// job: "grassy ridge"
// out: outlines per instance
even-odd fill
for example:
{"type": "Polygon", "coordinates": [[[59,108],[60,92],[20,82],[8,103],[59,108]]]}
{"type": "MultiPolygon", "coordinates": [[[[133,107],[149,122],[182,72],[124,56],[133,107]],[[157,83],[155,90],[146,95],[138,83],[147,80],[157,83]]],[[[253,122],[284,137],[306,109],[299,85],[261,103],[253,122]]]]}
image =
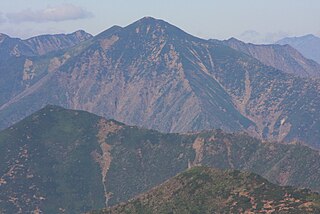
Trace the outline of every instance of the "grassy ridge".
{"type": "Polygon", "coordinates": [[[193,213],[191,214],[202,213],[261,213],[271,212],[282,213],[316,213],[320,211],[319,203],[320,199],[320,195],[304,190],[296,190],[290,187],[281,187],[271,183],[259,176],[251,173],[234,170],[221,170],[202,167],[195,167],[170,179],[161,185],[155,188],[150,191],[135,198],[126,203],[121,204],[108,209],[97,211],[93,211],[92,214],[100,214],[135,213],[139,214],[164,213],[193,213]]]}
{"type": "Polygon", "coordinates": [[[108,205],[114,205],[125,201],[151,189],[188,168],[188,166],[200,165],[223,169],[233,169],[249,171],[260,175],[274,183],[299,187],[305,187],[320,191],[320,160],[318,152],[302,145],[296,144],[288,145],[262,142],[245,134],[229,134],[219,130],[188,134],[166,134],[155,131],[125,125],[112,120],[106,120],[93,114],[81,111],[73,111],[54,106],[47,107],[0,133],[0,210],[4,213],[17,213],[20,209],[24,212],[31,212],[39,209],[44,212],[55,213],[64,212],[77,213],[105,207],[106,195],[108,195],[108,205]]]}

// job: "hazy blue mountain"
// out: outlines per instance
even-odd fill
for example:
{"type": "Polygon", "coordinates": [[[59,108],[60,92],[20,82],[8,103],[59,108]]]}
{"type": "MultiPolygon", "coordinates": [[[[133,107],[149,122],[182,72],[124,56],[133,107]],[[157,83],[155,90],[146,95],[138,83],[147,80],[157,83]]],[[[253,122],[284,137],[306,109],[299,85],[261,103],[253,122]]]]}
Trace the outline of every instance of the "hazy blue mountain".
{"type": "Polygon", "coordinates": [[[311,34],[310,34],[308,35],[307,35],[299,37],[290,37],[282,39],[275,43],[283,45],[286,44],[288,44],[296,49],[304,55],[304,56],[317,62],[320,63],[320,38],[315,36],[311,34]]]}
{"type": "Polygon", "coordinates": [[[223,41],[223,43],[237,50],[247,54],[257,59],[264,64],[278,69],[287,73],[302,77],[313,77],[320,78],[320,65],[314,61],[306,58],[300,53],[289,45],[277,45],[279,44],[271,45],[257,45],[249,43],[245,43],[241,41],[234,38],[223,41]]]}

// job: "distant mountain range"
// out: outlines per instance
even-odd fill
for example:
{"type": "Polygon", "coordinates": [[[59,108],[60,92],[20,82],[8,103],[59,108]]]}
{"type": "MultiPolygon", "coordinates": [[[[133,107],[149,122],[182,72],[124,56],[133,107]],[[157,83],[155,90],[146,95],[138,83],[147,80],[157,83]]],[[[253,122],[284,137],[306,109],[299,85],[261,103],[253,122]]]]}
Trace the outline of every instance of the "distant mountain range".
{"type": "Polygon", "coordinates": [[[8,57],[13,56],[17,57],[22,56],[35,56],[42,55],[46,54],[50,52],[64,49],[69,48],[82,42],[93,37],[89,34],[82,30],[80,30],[70,34],[43,35],[34,37],[24,40],[17,38],[12,38],[4,34],[0,34],[0,53],[2,57],[8,57]]]}
{"type": "Polygon", "coordinates": [[[299,37],[290,37],[282,39],[275,43],[283,45],[288,44],[299,51],[300,52],[306,57],[315,61],[318,63],[320,63],[320,38],[315,36],[311,34],[307,35],[299,37]]]}
{"type": "Polygon", "coordinates": [[[299,52],[295,49],[288,45],[257,45],[249,43],[245,43],[241,41],[234,38],[227,40],[222,42],[232,48],[247,54],[252,57],[255,58],[264,64],[275,68],[290,74],[302,77],[311,77],[320,78],[320,65],[312,60],[307,59],[299,52]]]}
{"type": "MultiPolygon", "coordinates": [[[[0,213],[79,213],[99,209],[125,201],[153,188],[179,173],[184,171],[191,167],[200,165],[223,169],[234,169],[248,171],[258,174],[276,184],[310,188],[315,191],[320,191],[320,161],[319,152],[299,144],[283,144],[262,142],[245,134],[230,134],[217,130],[185,134],[166,134],[133,126],[128,126],[113,120],[109,120],[87,112],[70,110],[55,106],[48,106],[0,133],[0,213]]],[[[297,191],[290,188],[282,188],[270,184],[258,176],[247,173],[240,173],[236,171],[213,171],[204,169],[196,172],[195,176],[206,174],[210,177],[223,177],[223,181],[204,183],[215,188],[231,183],[226,190],[215,189],[225,197],[232,196],[234,202],[243,203],[250,209],[254,206],[249,204],[248,197],[254,197],[253,203],[259,204],[257,209],[268,202],[263,200],[273,201],[271,207],[278,209],[283,198],[295,198],[290,202],[283,202],[285,207],[298,206],[303,209],[304,205],[312,206],[307,202],[312,199],[307,197],[310,191],[297,191]],[[258,185],[249,188],[250,184],[258,185]],[[237,192],[244,194],[242,198],[237,192]],[[227,192],[234,188],[234,192],[227,192]]],[[[199,191],[201,197],[204,186],[190,186],[190,191],[199,191]]],[[[196,184],[197,179],[193,181],[186,177],[190,171],[180,175],[184,180],[196,184]]],[[[237,209],[241,204],[225,205],[229,209],[237,209]]],[[[177,199],[187,193],[177,189],[177,199]]],[[[164,185],[177,181],[178,176],[164,185]]],[[[214,202],[211,206],[223,209],[214,202]]],[[[154,199],[161,201],[162,195],[154,199]]],[[[185,195],[187,200],[192,195],[185,195]]],[[[173,206],[178,205],[173,201],[173,206]]]]}
{"type": "Polygon", "coordinates": [[[295,190],[292,188],[275,186],[259,176],[249,173],[245,173],[233,170],[224,171],[202,167],[195,167],[174,177],[163,184],[125,203],[104,210],[91,212],[94,214],[116,214],[129,213],[133,214],[152,213],[176,213],[193,214],[197,213],[201,214],[222,213],[316,213],[320,212],[320,208],[319,204],[320,196],[307,191],[295,190]]]}
{"type": "MultiPolygon", "coordinates": [[[[32,85],[36,83],[50,71],[48,67],[41,65],[46,64],[46,58],[59,54],[56,52],[69,48],[82,42],[92,37],[91,35],[83,31],[77,31],[70,34],[44,35],[24,40],[16,38],[12,38],[4,34],[0,34],[0,57],[1,55],[0,64],[0,105],[3,105],[16,95],[22,92],[32,85]],[[40,64],[34,69],[32,59],[37,56],[40,64]],[[47,54],[49,55],[45,57],[41,57],[47,54]],[[37,72],[35,72],[36,68],[37,72]]],[[[6,120],[2,117],[2,121],[6,120]]]]}
{"type": "Polygon", "coordinates": [[[1,57],[0,64],[1,71],[0,110],[0,128],[5,128],[49,104],[54,104],[73,109],[85,110],[132,125],[137,125],[167,132],[184,132],[220,128],[227,131],[245,131],[259,138],[278,141],[302,141],[313,147],[320,148],[320,86],[318,64],[305,58],[296,51],[288,46],[273,45],[269,46],[256,46],[233,40],[225,41],[204,40],[193,36],[166,22],[149,17],[145,17],[126,27],[115,26],[94,37],[82,32],[79,40],[72,43],[70,47],[53,45],[48,53],[33,51],[38,49],[39,43],[29,50],[17,53],[2,42],[0,47],[7,59],[1,57]]]}

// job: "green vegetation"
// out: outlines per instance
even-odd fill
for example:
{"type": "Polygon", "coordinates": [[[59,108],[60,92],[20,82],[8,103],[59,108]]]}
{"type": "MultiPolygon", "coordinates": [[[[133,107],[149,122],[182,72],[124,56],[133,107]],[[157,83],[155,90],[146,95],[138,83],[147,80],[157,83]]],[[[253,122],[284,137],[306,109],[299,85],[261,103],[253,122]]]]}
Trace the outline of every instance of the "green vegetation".
{"type": "Polygon", "coordinates": [[[104,210],[97,211],[93,211],[92,214],[103,214],[132,213],[130,214],[169,213],[201,214],[208,213],[264,213],[268,212],[279,213],[316,213],[320,211],[320,207],[318,203],[320,196],[307,190],[298,190],[288,187],[282,187],[272,184],[266,180],[259,176],[251,173],[232,170],[221,170],[202,167],[194,167],[170,179],[161,185],[125,203],[120,204],[104,210]]]}
{"type": "MultiPolygon", "coordinates": [[[[151,189],[192,166],[200,165],[223,169],[233,169],[249,171],[260,175],[272,182],[277,184],[308,188],[316,191],[320,191],[320,160],[318,152],[302,145],[296,144],[289,145],[274,143],[264,143],[246,134],[229,134],[219,130],[215,130],[192,134],[164,134],[159,132],[126,125],[112,120],[106,120],[93,114],[82,111],[67,110],[56,106],[48,106],[4,131],[0,132],[0,199],[0,209],[5,213],[15,213],[20,208],[25,212],[33,211],[38,208],[45,213],[58,213],[63,210],[68,213],[77,213],[105,207],[108,196],[107,205],[111,206],[125,201],[151,189]]],[[[195,194],[207,183],[211,181],[213,177],[201,172],[203,168],[195,168],[182,174],[185,180],[196,178],[197,182],[188,182],[188,193],[195,194]]],[[[229,196],[228,188],[234,184],[230,180],[225,180],[212,187],[208,195],[220,194],[222,200],[229,196]]],[[[235,198],[240,207],[251,207],[246,197],[240,195],[235,198]]],[[[146,210],[144,203],[137,202],[135,206],[137,210],[146,210]]],[[[194,213],[202,212],[200,203],[197,208],[190,207],[194,213]]],[[[184,198],[178,198],[173,202],[184,205],[184,198]]],[[[244,174],[233,170],[230,176],[239,176],[244,174]]],[[[255,187],[256,194],[265,189],[255,187]]],[[[197,200],[203,201],[205,196],[199,195],[197,200]]],[[[275,195],[267,196],[276,199],[283,196],[275,195]]],[[[261,207],[263,203],[257,202],[257,207],[261,207]]],[[[218,199],[216,198],[213,203],[220,203],[218,199]]],[[[169,211],[171,205],[167,204],[169,211]]]]}
{"type": "Polygon", "coordinates": [[[104,206],[103,187],[101,183],[101,175],[99,167],[93,159],[90,152],[100,149],[96,139],[96,125],[98,117],[85,112],[71,111],[56,107],[48,106],[46,108],[32,115],[16,125],[8,129],[0,134],[0,144],[2,148],[0,152],[1,157],[0,168],[1,176],[6,183],[0,186],[0,207],[6,211],[5,213],[16,213],[20,207],[23,212],[34,211],[37,207],[45,213],[59,213],[62,209],[67,213],[78,213],[82,211],[104,206]],[[9,201],[13,197],[18,197],[15,203],[9,201]]]}

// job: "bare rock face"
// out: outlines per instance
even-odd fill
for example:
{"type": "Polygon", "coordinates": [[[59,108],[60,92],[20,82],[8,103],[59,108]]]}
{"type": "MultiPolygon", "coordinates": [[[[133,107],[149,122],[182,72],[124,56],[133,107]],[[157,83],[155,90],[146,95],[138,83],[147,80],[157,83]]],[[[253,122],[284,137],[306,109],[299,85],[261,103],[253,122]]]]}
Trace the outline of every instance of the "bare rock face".
{"type": "Polygon", "coordinates": [[[320,109],[320,81],[316,78],[307,78],[317,76],[316,65],[302,57],[293,49],[287,46],[276,46],[264,47],[240,44],[239,51],[225,45],[225,42],[203,40],[190,35],[164,21],[146,17],[124,28],[115,26],[90,39],[56,54],[48,54],[28,59],[17,57],[21,62],[16,64],[15,70],[25,77],[25,87],[17,93],[7,94],[0,107],[1,127],[5,127],[44,106],[49,103],[75,109],[85,110],[132,125],[137,125],[169,132],[183,132],[216,128],[220,128],[229,131],[246,131],[259,138],[284,141],[298,140],[303,141],[312,146],[319,147],[320,129],[319,113],[320,109]]]}
{"type": "Polygon", "coordinates": [[[208,82],[206,86],[201,84],[201,79],[206,76],[213,80],[201,61],[193,62],[196,55],[196,46],[202,47],[201,40],[184,33],[179,29],[164,22],[150,18],[145,18],[133,24],[112,34],[103,37],[99,36],[91,47],[84,51],[72,62],[63,66],[59,69],[61,73],[68,74],[68,83],[65,87],[69,98],[67,106],[71,108],[87,110],[93,112],[131,124],[137,124],[165,131],[182,131],[197,130],[201,128],[209,129],[213,127],[222,127],[228,130],[241,130],[251,122],[237,112],[230,98],[217,82],[208,82]],[[221,108],[209,99],[214,99],[225,108],[221,108]],[[199,96],[206,97],[204,101],[199,96]],[[200,69],[206,69],[205,73],[200,69]],[[231,121],[226,123],[222,120],[231,121]],[[210,111],[205,110],[210,107],[210,111]]]}

